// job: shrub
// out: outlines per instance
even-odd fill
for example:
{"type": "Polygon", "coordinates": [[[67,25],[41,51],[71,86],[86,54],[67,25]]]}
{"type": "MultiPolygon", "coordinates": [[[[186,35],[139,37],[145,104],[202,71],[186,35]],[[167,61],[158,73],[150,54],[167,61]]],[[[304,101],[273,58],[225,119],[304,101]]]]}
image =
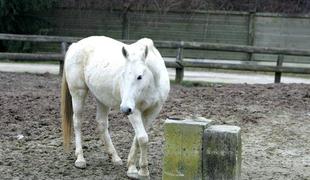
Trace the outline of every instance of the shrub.
{"type": "MultiPolygon", "coordinates": [[[[0,29],[0,33],[4,33],[27,34],[41,34],[40,29],[47,28],[52,25],[46,21],[38,16],[34,16],[33,13],[46,10],[55,7],[58,0],[0,0],[0,23],[1,21],[0,29]]],[[[30,43],[25,42],[18,42],[2,41],[0,44],[0,51],[30,51],[31,47],[30,43]]]]}

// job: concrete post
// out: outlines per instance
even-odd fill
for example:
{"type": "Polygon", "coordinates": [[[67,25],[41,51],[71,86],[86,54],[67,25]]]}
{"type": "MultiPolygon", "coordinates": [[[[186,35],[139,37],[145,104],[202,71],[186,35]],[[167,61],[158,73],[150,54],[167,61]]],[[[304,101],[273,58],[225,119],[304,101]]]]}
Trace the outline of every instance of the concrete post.
{"type": "Polygon", "coordinates": [[[176,72],[175,81],[178,85],[179,84],[183,81],[184,75],[184,68],[182,63],[183,59],[183,46],[184,42],[182,40],[179,45],[180,46],[177,51],[176,62],[182,67],[180,68],[176,68],[176,72]]]}
{"type": "Polygon", "coordinates": [[[167,119],[164,126],[165,144],[164,150],[163,169],[162,179],[165,180],[202,180],[202,158],[203,138],[202,140],[204,130],[212,121],[204,118],[190,118],[185,120],[177,120],[167,119]]]}
{"type": "Polygon", "coordinates": [[[241,176],[241,140],[240,127],[235,126],[221,125],[216,125],[212,126],[204,130],[203,145],[203,178],[206,180],[215,180],[219,179],[224,180],[237,180],[241,179],[240,174],[241,176]]]}
{"type": "MultiPolygon", "coordinates": [[[[280,68],[281,67],[282,67],[284,59],[284,55],[278,55],[277,62],[276,66],[280,68]]],[[[281,77],[282,73],[278,71],[277,72],[276,70],[275,75],[274,83],[280,83],[281,81],[281,77]]]]}
{"type": "Polygon", "coordinates": [[[66,42],[62,42],[61,45],[61,52],[64,58],[59,62],[60,64],[59,71],[59,75],[62,76],[63,74],[64,63],[65,59],[65,55],[68,48],[68,43],[66,42]]]}

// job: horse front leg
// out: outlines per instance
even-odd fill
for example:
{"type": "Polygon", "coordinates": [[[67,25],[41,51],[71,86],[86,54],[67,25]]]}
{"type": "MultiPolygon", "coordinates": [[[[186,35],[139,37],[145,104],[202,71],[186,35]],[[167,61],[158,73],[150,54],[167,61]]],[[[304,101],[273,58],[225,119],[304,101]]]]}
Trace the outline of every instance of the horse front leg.
{"type": "Polygon", "coordinates": [[[98,124],[98,128],[101,141],[102,141],[105,146],[105,150],[108,154],[112,160],[112,163],[116,165],[122,165],[122,161],[120,157],[118,155],[112,142],[108,129],[109,125],[108,120],[109,107],[106,106],[101,103],[97,100],[97,109],[96,120],[98,124]]]}
{"type": "MultiPolygon", "coordinates": [[[[136,166],[138,150],[139,150],[139,144],[136,136],[135,135],[129,154],[127,164],[128,169],[127,174],[128,177],[134,178],[138,178],[138,172],[136,166]]],[[[146,130],[147,132],[151,126],[153,121],[158,115],[162,106],[158,104],[156,105],[151,107],[146,110],[142,113],[142,119],[144,127],[146,130]]]]}
{"type": "Polygon", "coordinates": [[[134,129],[135,133],[135,137],[138,143],[140,150],[140,155],[139,164],[140,170],[139,168],[138,174],[139,178],[149,178],[148,161],[148,136],[145,129],[141,115],[141,111],[140,113],[137,109],[132,115],[128,116],[131,123],[134,129]]]}
{"type": "Polygon", "coordinates": [[[136,137],[136,135],[133,140],[132,144],[128,157],[127,165],[128,169],[127,174],[128,177],[137,179],[138,177],[138,171],[136,167],[137,157],[139,146],[138,141],[136,137]]]}

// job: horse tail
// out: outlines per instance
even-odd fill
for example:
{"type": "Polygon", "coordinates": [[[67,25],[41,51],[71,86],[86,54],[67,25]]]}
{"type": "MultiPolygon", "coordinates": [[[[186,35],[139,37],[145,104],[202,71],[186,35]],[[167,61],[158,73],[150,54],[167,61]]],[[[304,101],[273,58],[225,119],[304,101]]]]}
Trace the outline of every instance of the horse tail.
{"type": "Polygon", "coordinates": [[[72,133],[72,119],[73,115],[72,104],[72,100],[70,92],[68,86],[65,74],[65,70],[64,69],[63,74],[61,90],[61,111],[62,125],[63,139],[63,143],[65,151],[68,151],[70,145],[72,133]]]}

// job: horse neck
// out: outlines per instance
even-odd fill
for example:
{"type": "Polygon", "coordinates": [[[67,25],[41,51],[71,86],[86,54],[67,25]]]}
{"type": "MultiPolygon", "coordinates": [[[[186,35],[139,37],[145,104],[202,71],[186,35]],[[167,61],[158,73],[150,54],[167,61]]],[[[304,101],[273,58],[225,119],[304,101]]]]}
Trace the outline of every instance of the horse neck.
{"type": "Polygon", "coordinates": [[[158,65],[154,66],[149,66],[149,68],[153,75],[153,81],[154,79],[153,85],[154,83],[153,89],[153,93],[156,93],[160,101],[164,102],[167,98],[167,95],[170,89],[170,82],[168,74],[165,67],[164,68],[158,65]]]}
{"type": "Polygon", "coordinates": [[[148,62],[147,60],[147,65],[150,70],[153,74],[156,86],[160,87],[162,83],[167,83],[164,81],[170,80],[165,78],[169,77],[168,76],[167,71],[165,66],[164,61],[160,54],[157,50],[157,49],[153,47],[154,48],[150,48],[149,57],[148,62]],[[165,82],[162,82],[163,81],[165,82]]]}

